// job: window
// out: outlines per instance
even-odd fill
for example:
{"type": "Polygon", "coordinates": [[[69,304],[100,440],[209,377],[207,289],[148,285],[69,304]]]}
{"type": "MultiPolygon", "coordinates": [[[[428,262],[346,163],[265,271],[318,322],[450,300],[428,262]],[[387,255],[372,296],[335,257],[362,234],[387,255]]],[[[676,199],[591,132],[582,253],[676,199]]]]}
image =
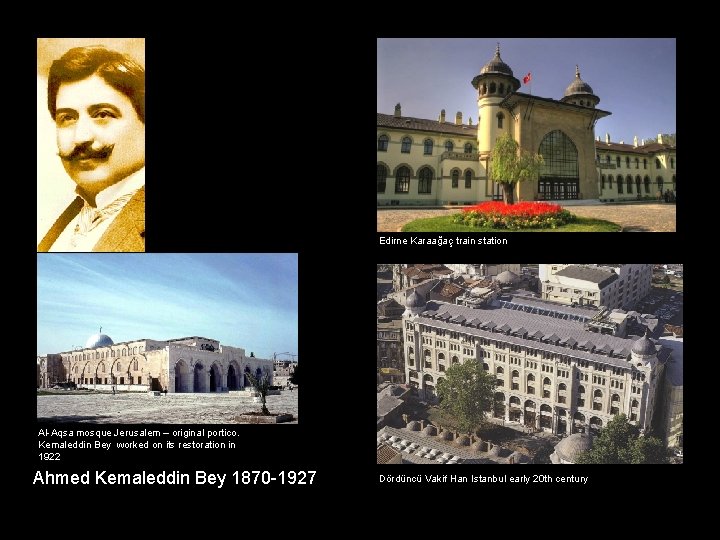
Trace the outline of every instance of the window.
{"type": "Polygon", "coordinates": [[[616,167],[619,168],[620,168],[621,164],[621,159],[618,155],[616,158],[616,167]]]}
{"type": "Polygon", "coordinates": [[[408,137],[404,137],[402,140],[401,148],[401,152],[404,153],[410,153],[411,145],[411,139],[408,137]]]}
{"type": "Polygon", "coordinates": [[[636,169],[639,169],[639,158],[636,157],[635,160],[636,169]]]}
{"type": "Polygon", "coordinates": [[[387,151],[389,139],[389,137],[385,135],[381,135],[378,139],[377,144],[377,150],[380,151],[387,151]]]}
{"type": "Polygon", "coordinates": [[[496,92],[496,83],[492,82],[489,85],[489,93],[491,94],[495,94],[496,92]]]}
{"type": "Polygon", "coordinates": [[[133,370],[138,370],[138,362],[136,358],[133,363],[133,370]]]}
{"type": "Polygon", "coordinates": [[[455,169],[452,173],[452,188],[458,188],[459,175],[459,171],[455,169]]]}
{"type": "Polygon", "coordinates": [[[629,176],[626,177],[627,193],[630,194],[633,192],[632,185],[632,178],[629,176]]]}
{"type": "Polygon", "coordinates": [[[663,189],[663,178],[659,176],[656,179],[657,189],[662,195],[663,189]]]}
{"type": "Polygon", "coordinates": [[[601,178],[601,189],[605,189],[605,184],[606,180],[605,175],[602,175],[601,178]]]}
{"type": "Polygon", "coordinates": [[[472,173],[471,171],[466,171],[465,174],[465,187],[466,189],[470,189],[471,187],[472,173]]]}
{"type": "MultiPolygon", "coordinates": [[[[500,83],[499,86],[499,93],[500,95],[504,95],[504,83],[500,83]]],[[[498,126],[501,127],[503,126],[498,126]]]]}
{"type": "Polygon", "coordinates": [[[617,188],[618,194],[622,194],[623,192],[623,187],[622,178],[620,175],[618,178],[617,184],[617,188]]]}
{"type": "Polygon", "coordinates": [[[662,168],[662,166],[660,160],[657,158],[655,158],[655,165],[658,169],[662,168]]]}
{"type": "Polygon", "coordinates": [[[629,168],[630,168],[630,157],[628,156],[626,156],[626,167],[629,168]]]}
{"type": "Polygon", "coordinates": [[[452,152],[454,148],[452,141],[448,140],[445,144],[445,148],[447,152],[452,152]]]}
{"type": "Polygon", "coordinates": [[[472,144],[470,143],[466,143],[464,147],[464,153],[472,153],[472,144]]]}
{"type": "Polygon", "coordinates": [[[497,119],[498,129],[502,129],[503,127],[503,123],[504,117],[503,113],[498,113],[497,115],[497,119]]]}
{"type": "Polygon", "coordinates": [[[647,175],[644,179],[644,183],[645,193],[648,194],[650,193],[650,179],[647,175]]]}
{"type": "Polygon", "coordinates": [[[433,175],[432,171],[427,167],[423,167],[419,172],[419,180],[418,193],[423,194],[431,194],[431,188],[433,175]]]}
{"type": "Polygon", "coordinates": [[[637,175],[635,179],[637,192],[639,194],[641,193],[641,189],[642,183],[641,178],[638,176],[637,175]]]}
{"type": "Polygon", "coordinates": [[[395,193],[409,193],[410,171],[408,167],[402,166],[396,171],[395,193]]]}
{"type": "Polygon", "coordinates": [[[674,158],[671,157],[670,160],[670,162],[671,168],[673,168],[674,170],[675,166],[674,158]]]}
{"type": "Polygon", "coordinates": [[[426,139],[424,142],[424,155],[432,155],[433,149],[433,141],[430,139],[426,139]]]}
{"type": "Polygon", "coordinates": [[[382,164],[377,164],[377,193],[385,193],[386,187],[387,172],[387,168],[382,164]]]}

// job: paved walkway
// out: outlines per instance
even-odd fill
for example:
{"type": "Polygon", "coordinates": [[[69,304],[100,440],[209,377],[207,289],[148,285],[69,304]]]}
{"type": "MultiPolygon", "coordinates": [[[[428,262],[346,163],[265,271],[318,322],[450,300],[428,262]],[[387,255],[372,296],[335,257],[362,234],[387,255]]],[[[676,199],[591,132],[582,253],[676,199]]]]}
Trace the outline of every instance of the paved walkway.
{"type": "MultiPolygon", "coordinates": [[[[569,210],[577,216],[608,220],[621,225],[624,232],[676,232],[676,208],[675,204],[655,203],[642,203],[640,204],[603,204],[584,206],[574,206],[569,210]]],[[[398,232],[407,223],[416,219],[427,218],[453,214],[458,212],[459,208],[409,209],[377,209],[377,232],[398,232]]]]}

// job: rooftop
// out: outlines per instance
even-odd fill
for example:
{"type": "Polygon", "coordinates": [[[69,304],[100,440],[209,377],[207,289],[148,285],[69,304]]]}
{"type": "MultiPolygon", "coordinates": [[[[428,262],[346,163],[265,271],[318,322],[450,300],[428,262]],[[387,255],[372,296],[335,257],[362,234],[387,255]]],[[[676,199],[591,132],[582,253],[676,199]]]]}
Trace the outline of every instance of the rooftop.
{"type": "Polygon", "coordinates": [[[603,288],[619,278],[616,273],[606,270],[587,266],[573,265],[565,268],[555,273],[555,275],[582,280],[598,284],[599,288],[603,288]]]}
{"type": "Polygon", "coordinates": [[[392,115],[377,113],[377,126],[391,128],[407,130],[428,131],[437,132],[445,134],[462,135],[475,139],[477,135],[477,125],[458,124],[447,122],[442,123],[437,121],[402,116],[397,118],[392,115]]]}

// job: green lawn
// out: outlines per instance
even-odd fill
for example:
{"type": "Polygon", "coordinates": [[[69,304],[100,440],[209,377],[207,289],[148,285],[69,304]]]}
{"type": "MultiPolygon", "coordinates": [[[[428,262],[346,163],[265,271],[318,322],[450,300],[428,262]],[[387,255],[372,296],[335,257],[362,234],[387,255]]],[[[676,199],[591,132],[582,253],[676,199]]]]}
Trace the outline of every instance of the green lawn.
{"type": "Polygon", "coordinates": [[[466,225],[453,223],[453,215],[430,218],[420,219],[407,223],[402,229],[403,232],[619,232],[621,228],[619,225],[608,221],[596,219],[578,217],[576,222],[572,223],[553,229],[548,228],[540,229],[524,229],[519,231],[486,227],[471,227],[466,225]]]}

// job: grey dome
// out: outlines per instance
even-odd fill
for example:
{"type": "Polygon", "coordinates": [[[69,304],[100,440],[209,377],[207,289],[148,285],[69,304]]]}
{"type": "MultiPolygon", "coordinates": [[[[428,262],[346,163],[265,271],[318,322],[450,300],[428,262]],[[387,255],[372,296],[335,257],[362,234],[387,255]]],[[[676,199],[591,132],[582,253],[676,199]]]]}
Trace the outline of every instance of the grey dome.
{"type": "Polygon", "coordinates": [[[426,302],[423,296],[418,293],[416,289],[406,298],[406,306],[410,308],[415,308],[425,306],[426,302]]]}
{"type": "Polygon", "coordinates": [[[564,96],[567,97],[573,95],[581,94],[590,95],[595,97],[592,89],[589,84],[583,81],[580,77],[579,67],[576,65],[576,74],[575,78],[567,88],[565,91],[564,96]]]}
{"type": "Polygon", "coordinates": [[[89,337],[85,345],[85,348],[96,348],[104,346],[109,346],[114,344],[113,340],[107,335],[98,333],[99,334],[94,334],[89,337]]]}
{"type": "Polygon", "coordinates": [[[488,452],[488,454],[495,457],[499,457],[500,455],[500,446],[496,445],[495,444],[488,452]]]}
{"type": "Polygon", "coordinates": [[[435,426],[431,425],[429,425],[422,430],[421,434],[427,436],[434,436],[437,434],[437,430],[435,426]]]}
{"type": "Polygon", "coordinates": [[[411,421],[407,424],[406,428],[409,430],[414,431],[419,431],[420,429],[420,423],[417,421],[411,421]]]}
{"type": "Polygon", "coordinates": [[[564,439],[555,446],[555,453],[559,456],[561,460],[573,463],[579,454],[592,448],[593,439],[591,434],[579,433],[575,433],[564,439]]]}
{"type": "Polygon", "coordinates": [[[458,445],[463,446],[469,446],[471,442],[469,437],[466,435],[461,435],[456,439],[455,443],[458,445]]]}
{"type": "Polygon", "coordinates": [[[639,339],[633,344],[631,349],[632,353],[643,356],[648,356],[655,355],[657,352],[656,346],[653,342],[648,336],[649,331],[646,331],[646,335],[639,339]]]}
{"type": "Polygon", "coordinates": [[[515,283],[520,280],[519,276],[513,272],[509,271],[504,271],[497,276],[496,279],[497,282],[503,284],[511,284],[515,283]]]}
{"type": "Polygon", "coordinates": [[[494,57],[481,68],[480,74],[499,73],[508,75],[513,77],[513,71],[507,64],[503,62],[500,56],[500,49],[498,44],[494,57]]]}

